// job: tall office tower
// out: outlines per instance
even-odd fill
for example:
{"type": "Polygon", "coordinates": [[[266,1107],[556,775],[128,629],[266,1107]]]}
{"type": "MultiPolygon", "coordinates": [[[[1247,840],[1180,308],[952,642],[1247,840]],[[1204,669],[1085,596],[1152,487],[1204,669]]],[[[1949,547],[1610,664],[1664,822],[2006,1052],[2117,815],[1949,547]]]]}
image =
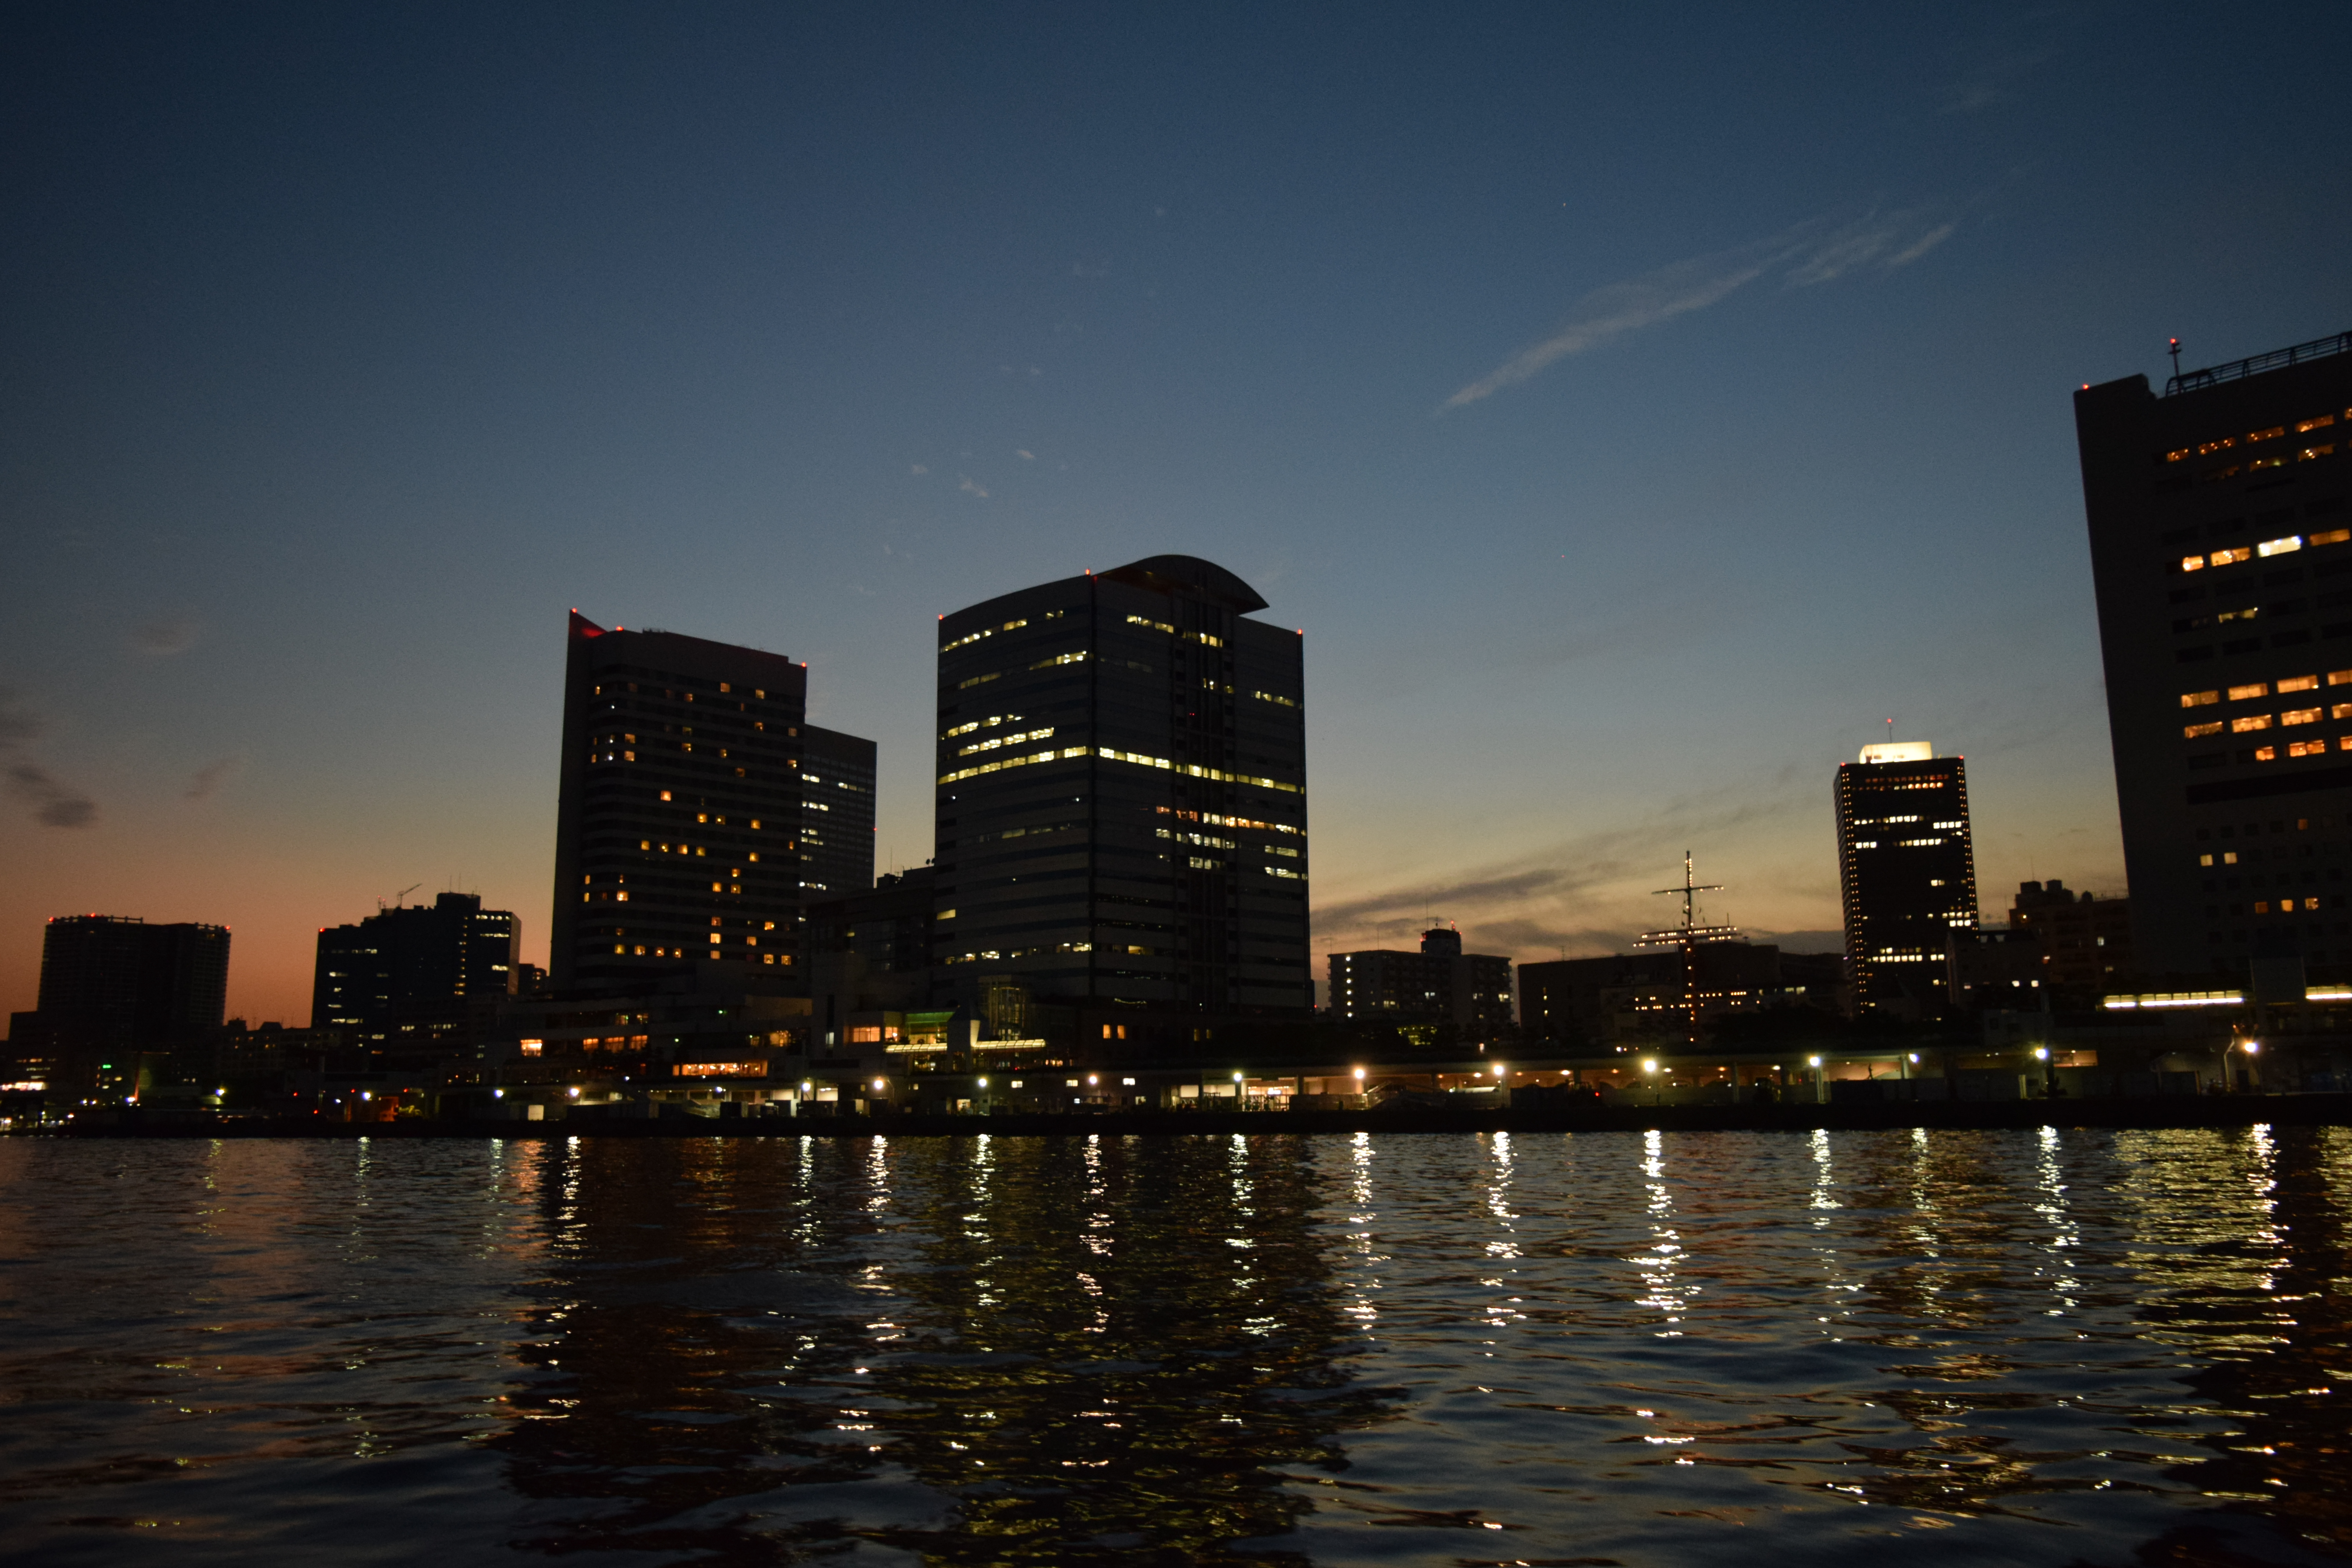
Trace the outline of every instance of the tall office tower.
{"type": "Polygon", "coordinates": [[[551,969],[557,989],[624,984],[718,961],[733,978],[777,978],[797,963],[803,859],[799,838],[805,668],[781,656],[673,633],[601,628],[573,611],[569,626],[551,969]]]}
{"type": "Polygon", "coordinates": [[[520,963],[520,921],[510,912],[482,910],[478,896],[443,891],[431,906],[394,907],[353,923],[320,930],[317,944],[311,1026],[345,1028],[372,1042],[387,1040],[403,1016],[415,1020],[472,1002],[499,1000],[513,994],[520,963]]]}
{"type": "Polygon", "coordinates": [[[192,923],[148,925],[138,918],[92,915],[53,918],[46,926],[35,1029],[55,1069],[51,1093],[78,1094],[94,1086],[100,1069],[115,1055],[186,1043],[223,1026],[231,936],[226,927],[192,923]]]}
{"type": "Polygon", "coordinates": [[[1465,953],[1459,931],[1448,926],[1424,931],[1418,951],[1370,950],[1329,954],[1328,1006],[1337,1016],[1349,1019],[1393,1022],[1402,1026],[1453,1024],[1466,1040],[1481,1042],[1500,1038],[1511,1025],[1511,962],[1507,956],[1465,953]]]}
{"type": "Polygon", "coordinates": [[[1946,992],[1951,931],[1975,929],[1979,916],[1964,763],[1958,757],[1937,758],[1927,742],[1895,742],[1864,747],[1857,763],[1840,765],[1836,782],[1836,814],[1848,967],[1856,1009],[1933,1010],[1946,992]]]}
{"type": "Polygon", "coordinates": [[[818,727],[803,726],[802,831],[804,893],[809,900],[836,899],[867,891],[875,886],[875,802],[877,746],[873,742],[818,727]]]}
{"type": "Polygon", "coordinates": [[[1231,572],[1193,557],[1169,555],[1022,590],[941,619],[936,808],[940,953],[961,1002],[976,1005],[978,975],[1009,976],[1041,1002],[1139,1002],[1189,1014],[1244,1015],[1311,1006],[1301,636],[1246,617],[1266,603],[1231,572]]]}
{"type": "Polygon", "coordinates": [[[2352,332],[2170,378],[2159,398],[2141,375],[2082,389],[2075,406],[2137,964],[2149,975],[2231,973],[2242,980],[2247,958],[2294,953],[2339,971],[2352,957],[2352,915],[2339,884],[2352,828],[2352,332]]]}

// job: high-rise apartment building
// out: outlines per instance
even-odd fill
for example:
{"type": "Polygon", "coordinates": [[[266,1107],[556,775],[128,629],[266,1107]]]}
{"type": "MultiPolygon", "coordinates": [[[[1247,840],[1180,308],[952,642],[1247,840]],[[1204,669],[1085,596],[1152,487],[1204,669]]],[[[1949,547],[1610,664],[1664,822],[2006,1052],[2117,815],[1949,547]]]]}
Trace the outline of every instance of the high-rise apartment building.
{"type": "Polygon", "coordinates": [[[734,979],[775,978],[798,963],[804,859],[801,840],[805,668],[779,655],[673,633],[602,628],[574,612],[570,618],[551,958],[551,983],[560,989],[625,983],[719,962],[734,979]]]}
{"type": "Polygon", "coordinates": [[[2161,397],[2138,375],[2078,391],[2075,409],[2137,963],[2152,976],[2221,973],[2242,980],[2250,956],[2292,954],[2340,973],[2352,959],[2352,915],[2342,883],[2352,834],[2352,338],[2346,334],[2170,378],[2161,397]]]}
{"type": "Polygon", "coordinates": [[[194,923],[149,924],[137,918],[90,914],[53,918],[46,925],[37,1012],[11,1028],[20,1055],[37,1051],[46,1063],[52,1098],[76,1098],[97,1086],[100,1072],[113,1057],[190,1042],[223,1026],[231,934],[225,926],[194,923]]]}
{"type": "Polygon", "coordinates": [[[1308,870],[1301,635],[1248,618],[1266,603],[1233,573],[1197,558],[1169,555],[1028,588],[960,611],[940,620],[936,819],[939,956],[963,1005],[976,1005],[978,976],[1008,977],[1041,1002],[1144,1004],[1171,1011],[1237,1016],[1304,1010],[1312,1005],[1307,889],[1308,870]]]}
{"type": "Polygon", "coordinates": [[[1507,956],[1465,953],[1459,931],[1448,926],[1424,931],[1418,951],[1370,950],[1329,954],[1328,1007],[1345,1019],[1391,1022],[1401,1026],[1453,1025],[1465,1041],[1486,1042],[1502,1038],[1512,1026],[1511,962],[1507,956]]]}
{"type": "Polygon", "coordinates": [[[511,912],[483,910],[478,895],[442,892],[432,904],[386,909],[356,923],[320,929],[317,942],[311,1026],[341,1028],[367,1042],[385,1042],[404,1018],[413,1020],[471,1003],[501,1000],[514,994],[520,964],[520,921],[511,912]]]}
{"type": "Polygon", "coordinates": [[[804,892],[811,900],[843,898],[867,891],[875,886],[875,820],[877,746],[874,742],[814,726],[803,726],[801,835],[804,892]]]}
{"type": "Polygon", "coordinates": [[[1964,763],[1959,757],[1937,758],[1927,742],[1892,742],[1864,747],[1858,762],[1841,765],[1836,777],[1835,802],[1848,968],[1856,1009],[1934,1010],[1946,994],[1951,931],[1976,929],[1977,893],[1964,763]]]}

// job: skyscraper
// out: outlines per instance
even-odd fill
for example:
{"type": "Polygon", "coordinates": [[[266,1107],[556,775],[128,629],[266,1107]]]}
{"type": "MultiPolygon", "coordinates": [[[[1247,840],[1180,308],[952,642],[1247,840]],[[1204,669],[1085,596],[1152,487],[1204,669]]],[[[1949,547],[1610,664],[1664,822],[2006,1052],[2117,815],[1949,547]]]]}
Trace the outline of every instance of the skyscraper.
{"type": "Polygon", "coordinates": [[[573,612],[570,619],[551,958],[551,983],[560,989],[629,981],[716,961],[738,978],[792,970],[797,962],[804,860],[800,839],[805,668],[779,655],[663,631],[605,630],[573,612]]]}
{"type": "Polygon", "coordinates": [[[223,1026],[231,936],[226,927],[196,923],[149,924],[135,917],[90,915],[53,918],[46,926],[37,1011],[26,1032],[50,1064],[52,1098],[76,1099],[97,1085],[100,1069],[114,1057],[186,1043],[223,1026]]]}
{"type": "Polygon", "coordinates": [[[482,910],[478,896],[443,891],[431,906],[394,907],[351,924],[321,929],[318,935],[311,1020],[312,1027],[338,1027],[373,1043],[387,1040],[403,1014],[414,1016],[473,1002],[500,1000],[513,994],[519,963],[520,921],[511,912],[482,910]]]}
{"type": "Polygon", "coordinates": [[[2342,883],[2352,832],[2352,332],[2170,378],[2159,397],[2142,375],[2083,388],[2074,401],[2137,963],[2152,975],[2223,973],[2242,980],[2250,956],[2290,953],[2340,973],[2352,955],[2352,915],[2342,883]]]}
{"type": "Polygon", "coordinates": [[[877,746],[871,741],[814,726],[803,726],[802,827],[804,890],[809,900],[837,899],[867,891],[875,886],[875,802],[877,746]]]}
{"type": "Polygon", "coordinates": [[[1232,572],[1190,556],[1163,555],[1002,595],[941,619],[936,806],[939,954],[963,1003],[973,1005],[980,975],[1008,976],[1041,1001],[1141,1004],[1192,1014],[1267,1014],[1311,1006],[1301,636],[1247,617],[1266,603],[1232,572]]]}
{"type": "Polygon", "coordinates": [[[1937,758],[1927,742],[1896,742],[1864,747],[1858,762],[1840,765],[1836,780],[1836,815],[1848,968],[1856,1008],[1931,1011],[1946,991],[1950,932],[1977,927],[1977,894],[1964,764],[1960,757],[1937,758]]]}

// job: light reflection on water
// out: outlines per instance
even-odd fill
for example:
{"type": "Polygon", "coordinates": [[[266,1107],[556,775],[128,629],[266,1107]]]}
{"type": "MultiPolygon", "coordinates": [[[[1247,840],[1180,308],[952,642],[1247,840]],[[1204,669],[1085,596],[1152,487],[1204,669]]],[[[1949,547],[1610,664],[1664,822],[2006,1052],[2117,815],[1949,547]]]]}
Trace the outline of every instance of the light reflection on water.
{"type": "Polygon", "coordinates": [[[1412,1135],[290,1142],[0,1142],[0,1563],[476,1560],[497,1555],[663,1562],[1209,1563],[1677,1563],[1739,1552],[1829,1563],[1901,1550],[1953,1563],[2338,1562],[2352,1554],[2347,1246],[2352,1131],[1412,1135]]]}

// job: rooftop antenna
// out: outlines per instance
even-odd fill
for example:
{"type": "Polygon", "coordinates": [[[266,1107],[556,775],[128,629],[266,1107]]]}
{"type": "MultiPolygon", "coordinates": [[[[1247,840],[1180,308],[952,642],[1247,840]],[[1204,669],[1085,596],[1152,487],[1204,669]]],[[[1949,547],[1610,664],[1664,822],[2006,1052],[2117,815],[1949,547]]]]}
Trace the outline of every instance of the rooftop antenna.
{"type": "Polygon", "coordinates": [[[1696,893],[1723,889],[1723,884],[1700,885],[1694,882],[1693,856],[1685,850],[1684,884],[1653,891],[1657,895],[1680,895],[1683,914],[1679,926],[1642,933],[1636,940],[1636,946],[1675,947],[1682,952],[1685,984],[1684,1006],[1686,1045],[1696,1046],[1699,1026],[1699,999],[1695,951],[1704,943],[1733,940],[1741,936],[1738,928],[1730,925],[1700,925],[1696,920],[1696,893]]]}
{"type": "Polygon", "coordinates": [[[2179,368],[2180,344],[2179,338],[2175,337],[2168,340],[2168,352],[2171,358],[2173,369],[2173,379],[2177,383],[2180,374],[2179,368]]]}

